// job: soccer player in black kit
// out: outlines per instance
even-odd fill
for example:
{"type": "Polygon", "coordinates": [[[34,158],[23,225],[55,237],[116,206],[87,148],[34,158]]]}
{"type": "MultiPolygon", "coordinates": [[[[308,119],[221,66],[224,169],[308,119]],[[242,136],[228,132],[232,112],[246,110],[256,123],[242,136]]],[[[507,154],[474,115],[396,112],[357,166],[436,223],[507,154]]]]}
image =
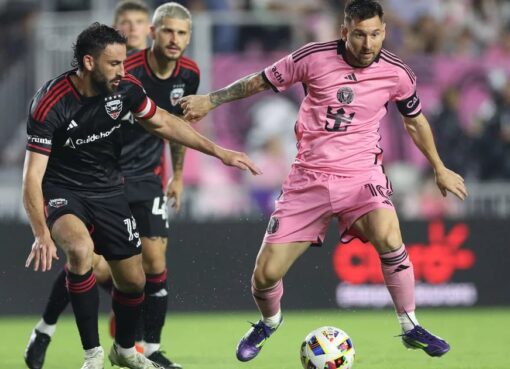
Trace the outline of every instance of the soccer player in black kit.
{"type": "Polygon", "coordinates": [[[82,369],[102,369],[104,365],[104,352],[100,345],[97,325],[98,315],[98,292],[92,268],[93,251],[104,256],[110,267],[114,283],[112,302],[117,327],[115,341],[108,356],[112,364],[133,369],[162,368],[137,352],[134,347],[136,325],[144,298],[145,277],[141,259],[141,243],[137,227],[123,191],[119,160],[122,145],[121,126],[130,123],[121,119],[130,111],[149,132],[166,139],[173,140],[218,158],[225,164],[249,170],[254,174],[261,173],[245,155],[221,148],[196,132],[184,121],[159,108],[147,95],[139,80],[125,72],[126,39],[111,27],[95,23],[79,34],[74,49],[74,64],[78,68],[67,72],[43,85],[32,101],[27,125],[28,141],[23,176],[23,200],[35,239],[26,262],[28,268],[34,261],[34,270],[50,270],[53,259],[58,259],[55,244],[59,245],[66,255],[66,281],[85,356],[82,369]]]}
{"type": "MultiPolygon", "coordinates": [[[[142,257],[144,270],[146,274],[145,299],[143,303],[141,325],[137,330],[136,347],[150,359],[166,369],[179,369],[181,365],[170,360],[160,349],[161,333],[165,321],[168,299],[166,261],[165,255],[168,227],[165,196],[162,191],[161,172],[165,169],[161,162],[163,147],[163,140],[149,133],[135,122],[132,114],[128,113],[120,119],[130,122],[122,127],[123,145],[120,161],[124,182],[124,190],[137,225],[142,243],[142,257]]],[[[176,3],[167,3],[160,6],[155,12],[151,29],[152,46],[146,49],[146,39],[149,28],[149,11],[145,4],[132,0],[118,3],[115,11],[114,24],[128,39],[127,46],[131,53],[125,63],[126,71],[139,79],[149,96],[160,107],[174,114],[181,115],[182,111],[177,101],[180,97],[197,92],[200,75],[197,64],[182,55],[190,40],[191,28],[191,15],[186,8],[176,3]],[[136,51],[140,47],[145,50],[136,51]]],[[[30,369],[42,369],[46,351],[55,330],[57,319],[69,302],[65,281],[65,271],[61,271],[55,281],[42,318],[33,330],[25,354],[25,362],[30,369]]],[[[166,195],[174,199],[174,206],[178,211],[183,187],[182,175],[185,147],[175,142],[171,142],[173,176],[166,187],[166,195]]],[[[94,273],[98,284],[108,287],[110,271],[104,258],[94,254],[94,273]]]]}

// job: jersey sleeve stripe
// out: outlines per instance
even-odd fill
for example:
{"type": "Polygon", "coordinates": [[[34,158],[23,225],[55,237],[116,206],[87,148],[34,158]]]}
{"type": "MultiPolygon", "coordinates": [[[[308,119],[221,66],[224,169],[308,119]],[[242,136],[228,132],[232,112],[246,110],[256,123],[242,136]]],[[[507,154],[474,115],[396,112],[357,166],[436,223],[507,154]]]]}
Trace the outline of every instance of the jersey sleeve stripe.
{"type": "Polygon", "coordinates": [[[136,64],[144,60],[143,55],[139,55],[132,58],[128,58],[124,64],[126,69],[130,67],[131,65],[136,64]]]}
{"type": "Polygon", "coordinates": [[[414,78],[416,81],[416,77],[414,73],[410,67],[406,64],[399,58],[390,53],[389,53],[385,50],[383,50],[380,54],[391,60],[399,64],[407,70],[414,78]]]}
{"type": "Polygon", "coordinates": [[[402,65],[396,62],[386,58],[384,55],[381,55],[381,59],[382,59],[389,63],[390,64],[394,65],[398,67],[399,67],[404,70],[410,79],[412,83],[415,83],[415,79],[413,79],[413,77],[406,68],[402,65]]]}
{"type": "Polygon", "coordinates": [[[338,41],[329,41],[331,42],[318,43],[314,43],[308,46],[305,46],[302,48],[293,53],[292,52],[292,57],[295,58],[300,56],[300,54],[303,54],[315,48],[317,48],[327,46],[332,46],[332,45],[336,46],[338,41]]]}
{"type": "Polygon", "coordinates": [[[294,63],[296,63],[302,59],[314,53],[326,51],[335,50],[337,49],[337,46],[335,44],[334,46],[330,46],[319,48],[314,49],[310,50],[305,53],[293,58],[294,63]]]}
{"type": "Polygon", "coordinates": [[[129,72],[130,71],[138,67],[143,65],[144,64],[144,60],[143,59],[136,62],[130,64],[125,66],[125,70],[129,72]]]}
{"type": "Polygon", "coordinates": [[[388,51],[383,50],[382,53],[383,55],[392,60],[400,64],[416,79],[416,77],[414,73],[410,67],[406,64],[399,58],[393,54],[386,52],[388,51]]]}
{"type": "Polygon", "coordinates": [[[133,114],[138,118],[143,119],[149,119],[153,117],[156,111],[156,104],[148,97],[146,97],[146,98],[139,108],[135,110],[133,114]]]}
{"type": "Polygon", "coordinates": [[[51,150],[46,148],[42,147],[32,144],[27,144],[27,150],[39,153],[46,155],[49,155],[51,152],[51,150]]]}
{"type": "Polygon", "coordinates": [[[67,87],[60,92],[59,94],[54,97],[41,114],[39,119],[36,119],[42,122],[45,120],[47,115],[53,106],[64,96],[68,93],[72,91],[71,87],[68,84],[67,87]]]}
{"type": "Polygon", "coordinates": [[[62,80],[50,88],[50,89],[45,95],[39,102],[33,114],[33,117],[37,120],[39,120],[38,116],[40,115],[41,111],[43,111],[46,106],[60,91],[66,87],[66,81],[62,80]]]}

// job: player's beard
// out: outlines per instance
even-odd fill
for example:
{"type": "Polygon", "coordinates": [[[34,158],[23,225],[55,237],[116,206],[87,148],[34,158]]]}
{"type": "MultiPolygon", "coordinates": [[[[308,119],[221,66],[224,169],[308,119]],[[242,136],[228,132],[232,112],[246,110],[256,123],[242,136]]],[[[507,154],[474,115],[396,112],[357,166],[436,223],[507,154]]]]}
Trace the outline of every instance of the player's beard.
{"type": "Polygon", "coordinates": [[[174,56],[169,56],[165,53],[164,48],[158,47],[156,47],[154,51],[157,58],[160,59],[166,60],[168,62],[176,61],[181,58],[181,57],[184,52],[185,51],[181,49],[179,54],[174,56]]]}
{"type": "MultiPolygon", "coordinates": [[[[111,83],[108,82],[106,77],[101,73],[97,70],[93,70],[91,74],[91,84],[95,91],[102,95],[106,95],[110,94],[116,90],[111,83]]],[[[109,82],[113,82],[113,79],[112,81],[109,82]]]]}

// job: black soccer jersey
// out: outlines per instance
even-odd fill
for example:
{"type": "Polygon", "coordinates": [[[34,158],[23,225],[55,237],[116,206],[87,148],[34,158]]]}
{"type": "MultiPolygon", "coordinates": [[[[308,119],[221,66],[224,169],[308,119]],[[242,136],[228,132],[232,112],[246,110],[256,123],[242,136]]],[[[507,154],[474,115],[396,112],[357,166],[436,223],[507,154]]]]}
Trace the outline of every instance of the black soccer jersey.
{"type": "Polygon", "coordinates": [[[27,127],[28,140],[27,150],[50,156],[42,184],[57,185],[79,191],[85,191],[94,193],[114,191],[120,189],[122,181],[119,163],[122,141],[120,133],[121,125],[128,124],[120,118],[131,112],[135,117],[149,119],[155,114],[156,106],[152,100],[148,98],[140,82],[131,75],[127,74],[115,92],[109,95],[99,95],[91,98],[81,96],[75,88],[70,78],[77,70],[71,70],[46,83],[36,94],[31,104],[27,127]]]}
{"type": "MultiPolygon", "coordinates": [[[[161,108],[175,115],[182,115],[183,113],[178,101],[181,97],[196,93],[198,89],[200,74],[198,67],[194,61],[183,56],[177,62],[172,76],[164,80],[158,78],[150,68],[147,58],[150,50],[146,49],[137,52],[129,56],[125,63],[126,72],[131,74],[141,81],[149,97],[161,108]]],[[[121,118],[129,123],[123,126],[122,133],[124,143],[120,161],[122,171],[127,181],[152,173],[160,174],[162,170],[161,166],[163,153],[164,143],[162,139],[149,133],[142,127],[134,122],[134,118],[130,113],[121,118]]]]}

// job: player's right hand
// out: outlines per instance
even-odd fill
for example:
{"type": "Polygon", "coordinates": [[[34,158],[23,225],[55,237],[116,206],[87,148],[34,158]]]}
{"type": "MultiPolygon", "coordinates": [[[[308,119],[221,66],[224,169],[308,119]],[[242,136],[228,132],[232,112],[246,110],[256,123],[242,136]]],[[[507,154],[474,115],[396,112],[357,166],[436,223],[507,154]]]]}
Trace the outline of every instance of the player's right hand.
{"type": "Polygon", "coordinates": [[[34,271],[38,271],[40,266],[42,272],[49,271],[51,268],[53,259],[58,260],[57,249],[50,235],[39,236],[41,237],[36,236],[30,252],[27,258],[25,265],[26,268],[30,267],[33,260],[34,262],[34,271]]]}
{"type": "Polygon", "coordinates": [[[218,156],[226,166],[233,166],[243,170],[249,170],[254,175],[259,175],[263,173],[251,160],[245,153],[239,152],[234,151],[221,148],[218,156]]]}
{"type": "Polygon", "coordinates": [[[185,119],[192,122],[197,121],[201,119],[207,115],[209,111],[215,107],[211,101],[209,95],[189,95],[180,99],[179,102],[183,111],[185,119]]]}

